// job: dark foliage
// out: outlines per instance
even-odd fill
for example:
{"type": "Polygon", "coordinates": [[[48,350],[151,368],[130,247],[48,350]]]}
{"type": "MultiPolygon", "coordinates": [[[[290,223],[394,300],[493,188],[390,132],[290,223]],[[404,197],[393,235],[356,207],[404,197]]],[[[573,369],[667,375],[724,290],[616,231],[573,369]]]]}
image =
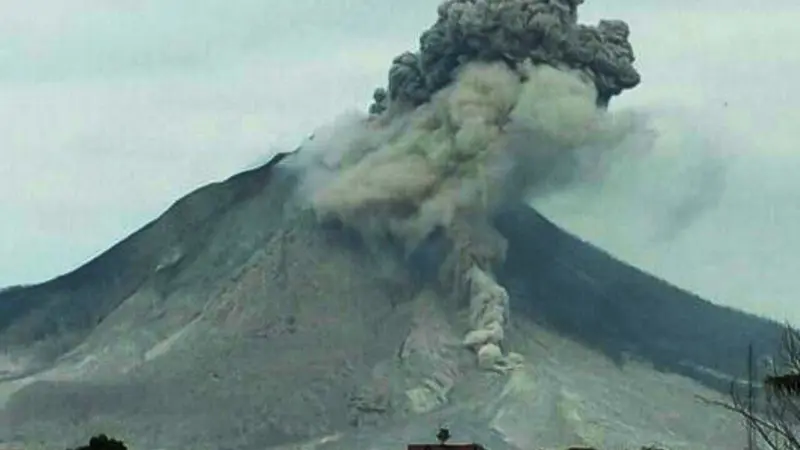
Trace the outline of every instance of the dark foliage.
{"type": "Polygon", "coordinates": [[[87,445],[80,446],[71,450],[127,450],[127,446],[122,441],[111,438],[104,434],[100,434],[92,437],[87,445]]]}

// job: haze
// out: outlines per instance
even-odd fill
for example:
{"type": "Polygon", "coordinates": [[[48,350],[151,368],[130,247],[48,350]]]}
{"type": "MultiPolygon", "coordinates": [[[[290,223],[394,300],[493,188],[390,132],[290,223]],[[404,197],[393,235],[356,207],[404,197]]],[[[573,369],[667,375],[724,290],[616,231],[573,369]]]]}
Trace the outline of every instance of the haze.
{"type": "MultiPolygon", "coordinates": [[[[0,286],[40,282],[73,269],[150,221],[190,190],[266,161],[274,151],[290,149],[315,128],[348,109],[365,109],[375,86],[383,85],[392,56],[416,46],[417,34],[435,19],[435,0],[416,0],[399,3],[371,0],[333,2],[240,0],[112,1],[25,0],[0,3],[0,286]]],[[[653,147],[640,158],[618,160],[602,182],[531,200],[557,222],[629,262],[719,303],[799,323],[800,239],[794,230],[800,221],[800,150],[796,149],[799,91],[793,80],[800,69],[800,55],[792,46],[800,40],[800,4],[783,0],[758,9],[746,2],[631,2],[616,0],[588,0],[581,10],[583,23],[613,16],[629,22],[643,84],[615,100],[611,107],[646,116],[659,135],[653,147]],[[666,214],[678,192],[696,198],[685,215],[666,214]]]]}

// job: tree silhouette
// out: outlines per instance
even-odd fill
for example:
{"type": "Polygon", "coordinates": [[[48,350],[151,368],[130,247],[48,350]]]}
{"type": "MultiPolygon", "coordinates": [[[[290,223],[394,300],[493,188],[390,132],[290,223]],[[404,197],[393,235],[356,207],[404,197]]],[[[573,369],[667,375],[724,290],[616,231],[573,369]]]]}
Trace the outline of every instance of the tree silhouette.
{"type": "Polygon", "coordinates": [[[444,445],[450,438],[451,436],[450,432],[448,428],[443,427],[441,428],[440,428],[436,436],[437,440],[439,441],[440,445],[444,445]]]}
{"type": "Polygon", "coordinates": [[[90,440],[88,445],[80,446],[72,450],[127,450],[126,445],[122,441],[110,438],[104,434],[100,434],[92,437],[90,440]]]}
{"type": "MultiPolygon", "coordinates": [[[[742,383],[735,381],[731,383],[729,402],[700,398],[703,402],[721,407],[742,417],[749,431],[748,448],[752,450],[764,447],[773,450],[800,450],[800,331],[787,324],[783,336],[777,357],[777,366],[771,358],[765,360],[765,368],[769,374],[764,377],[762,382],[755,385],[751,377],[746,386],[748,392],[744,396],[742,383]],[[761,440],[755,439],[756,434],[761,440]]],[[[749,362],[752,366],[752,352],[749,356],[749,362]]]]}

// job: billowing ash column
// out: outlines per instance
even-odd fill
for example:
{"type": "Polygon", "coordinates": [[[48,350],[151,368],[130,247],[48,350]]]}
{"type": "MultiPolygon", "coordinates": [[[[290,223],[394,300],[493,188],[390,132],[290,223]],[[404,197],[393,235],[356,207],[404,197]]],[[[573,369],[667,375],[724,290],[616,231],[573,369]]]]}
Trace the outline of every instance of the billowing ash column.
{"type": "Polygon", "coordinates": [[[439,5],[437,22],[421,34],[419,51],[402,53],[393,60],[389,71],[387,95],[376,98],[371,110],[376,113],[384,112],[390,102],[416,106],[429,101],[431,96],[453,81],[459,68],[472,61],[502,61],[512,67],[525,61],[578,70],[593,81],[597,89],[597,105],[605,106],[612,97],[639,84],[640,76],[633,66],[635,56],[629,40],[630,30],[625,22],[618,20],[604,20],[593,26],[578,24],[577,8],[583,0],[448,0],[439,5]]]}
{"type": "Polygon", "coordinates": [[[438,21],[421,35],[419,51],[402,53],[393,60],[388,77],[388,88],[375,89],[369,117],[343,121],[318,135],[312,148],[305,148],[297,159],[305,168],[304,190],[320,219],[335,218],[362,233],[367,240],[390,236],[410,253],[434,230],[442,229],[454,248],[440,270],[440,286],[470,307],[470,329],[463,342],[475,351],[480,368],[499,370],[515,366],[517,358],[502,351],[510,310],[508,292],[498,284],[491,269],[504,261],[506,241],[490,226],[492,212],[506,203],[522,201],[529,189],[543,182],[557,162],[569,159],[578,149],[599,148],[622,134],[605,109],[610,98],[639,83],[640,77],[632,65],[634,58],[627,25],[620,21],[601,21],[596,27],[577,24],[578,0],[448,0],[440,5],[438,21]]]}

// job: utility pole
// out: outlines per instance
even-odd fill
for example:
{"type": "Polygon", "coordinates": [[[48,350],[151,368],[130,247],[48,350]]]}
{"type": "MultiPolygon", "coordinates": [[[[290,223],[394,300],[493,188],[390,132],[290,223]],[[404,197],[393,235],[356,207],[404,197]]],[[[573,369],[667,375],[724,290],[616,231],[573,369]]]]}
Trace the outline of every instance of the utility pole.
{"type": "MultiPolygon", "coordinates": [[[[749,417],[753,417],[754,405],[754,380],[755,376],[754,372],[753,349],[752,341],[748,346],[748,361],[747,365],[748,377],[748,392],[747,411],[749,417]]],[[[755,450],[755,432],[753,424],[751,420],[747,420],[747,450],[755,450]]]]}

